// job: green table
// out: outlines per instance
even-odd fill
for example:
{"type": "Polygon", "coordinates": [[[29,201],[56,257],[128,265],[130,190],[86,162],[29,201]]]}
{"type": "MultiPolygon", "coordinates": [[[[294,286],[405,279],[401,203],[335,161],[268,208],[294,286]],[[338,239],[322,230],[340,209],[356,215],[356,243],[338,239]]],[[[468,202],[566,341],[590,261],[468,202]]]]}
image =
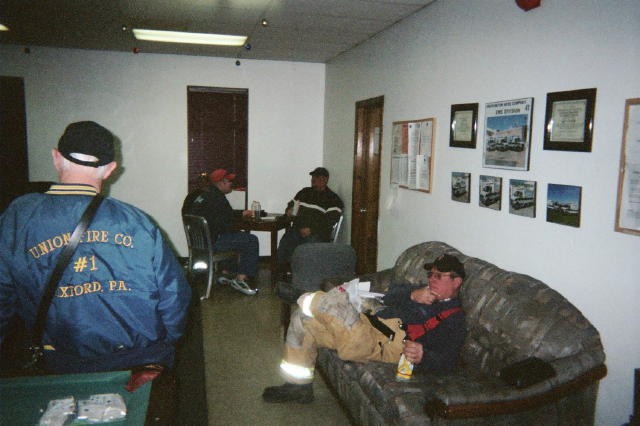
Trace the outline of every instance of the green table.
{"type": "MultiPolygon", "coordinates": [[[[50,400],[72,396],[77,400],[86,399],[92,394],[116,393],[122,396],[126,404],[127,410],[127,417],[120,421],[107,423],[110,425],[143,425],[145,420],[151,386],[151,381],[145,384],[132,393],[128,392],[124,388],[130,377],[130,371],[118,371],[114,372],[28,377],[0,379],[0,425],[36,425],[50,400]]],[[[86,424],[77,420],[71,424],[86,424]]]]}

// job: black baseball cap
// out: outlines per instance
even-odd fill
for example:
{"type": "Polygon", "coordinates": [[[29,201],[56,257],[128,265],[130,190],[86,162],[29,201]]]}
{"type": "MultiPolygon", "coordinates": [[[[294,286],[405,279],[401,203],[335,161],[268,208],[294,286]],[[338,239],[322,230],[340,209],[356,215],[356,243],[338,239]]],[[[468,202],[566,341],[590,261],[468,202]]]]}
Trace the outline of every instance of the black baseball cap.
{"type": "Polygon", "coordinates": [[[309,175],[314,176],[323,176],[328,178],[329,177],[329,173],[327,169],[323,167],[317,167],[309,173],[309,175]]]}
{"type": "Polygon", "coordinates": [[[447,254],[443,254],[437,257],[433,263],[428,263],[424,265],[424,269],[430,270],[434,267],[441,272],[452,272],[459,276],[463,279],[466,277],[464,266],[455,256],[447,254]]]}
{"type": "Polygon", "coordinates": [[[93,121],[82,121],[69,124],[60,139],[58,145],[58,150],[67,160],[84,166],[97,167],[108,164],[114,160],[115,153],[114,144],[114,137],[112,133],[104,127],[93,121]],[[72,155],[75,153],[89,155],[97,158],[97,161],[87,161],[79,159],[72,155]]]}

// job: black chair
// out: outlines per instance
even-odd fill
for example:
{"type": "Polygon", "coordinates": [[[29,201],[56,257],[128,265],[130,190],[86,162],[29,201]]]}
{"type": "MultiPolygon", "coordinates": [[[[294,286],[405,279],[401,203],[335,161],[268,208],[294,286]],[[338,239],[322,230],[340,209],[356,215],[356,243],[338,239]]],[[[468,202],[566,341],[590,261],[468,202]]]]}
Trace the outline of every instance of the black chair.
{"type": "Polygon", "coordinates": [[[189,257],[188,272],[191,278],[196,273],[203,270],[208,270],[208,275],[206,291],[200,300],[205,300],[209,298],[212,286],[217,280],[217,267],[220,262],[234,258],[238,254],[232,251],[213,252],[213,243],[211,239],[208,224],[205,218],[200,216],[185,214],[182,217],[189,250],[189,257]]]}
{"type": "MultiPolygon", "coordinates": [[[[278,265],[275,271],[281,278],[288,282],[291,282],[291,262],[283,262],[278,265]]],[[[341,215],[336,223],[332,227],[330,235],[329,242],[336,243],[341,229],[344,218],[344,215],[341,215]]],[[[292,222],[289,225],[290,228],[292,226],[292,222]]],[[[274,286],[277,280],[274,280],[274,286]]]]}
{"type": "Polygon", "coordinates": [[[350,245],[338,243],[307,243],[299,246],[294,250],[291,260],[291,282],[282,281],[277,283],[276,291],[279,298],[283,301],[281,313],[281,320],[284,330],[285,338],[290,319],[291,306],[296,303],[297,298],[304,293],[324,289],[323,285],[329,280],[342,283],[355,277],[356,256],[355,251],[350,245]]]}

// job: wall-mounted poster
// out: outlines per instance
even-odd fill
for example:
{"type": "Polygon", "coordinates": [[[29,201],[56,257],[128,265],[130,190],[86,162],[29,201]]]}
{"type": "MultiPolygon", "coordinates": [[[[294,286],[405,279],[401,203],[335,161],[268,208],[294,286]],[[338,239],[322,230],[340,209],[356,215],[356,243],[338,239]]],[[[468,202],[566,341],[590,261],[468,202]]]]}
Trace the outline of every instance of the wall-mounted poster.
{"type": "Polygon", "coordinates": [[[529,160],[531,125],[533,106],[533,98],[519,99],[487,103],[485,107],[485,132],[483,158],[483,167],[519,170],[529,170],[529,160]]]}
{"type": "Polygon", "coordinates": [[[467,203],[471,202],[470,201],[470,186],[471,174],[464,172],[452,172],[451,191],[451,199],[455,201],[467,203]]]}
{"type": "Polygon", "coordinates": [[[547,199],[547,222],[549,222],[576,227],[580,227],[581,205],[581,187],[568,185],[554,184],[548,184],[547,199]]]}
{"type": "Polygon", "coordinates": [[[502,178],[500,177],[481,175],[479,178],[479,204],[481,207],[485,207],[497,210],[501,210],[501,200],[502,178]]]}
{"type": "Polygon", "coordinates": [[[393,146],[391,168],[391,183],[396,183],[401,187],[430,193],[432,186],[434,137],[435,131],[435,117],[426,119],[394,122],[392,128],[392,138],[393,146]]]}
{"type": "Polygon", "coordinates": [[[536,182],[523,180],[510,179],[509,198],[509,212],[518,215],[533,218],[535,217],[536,203],[536,182]]]}

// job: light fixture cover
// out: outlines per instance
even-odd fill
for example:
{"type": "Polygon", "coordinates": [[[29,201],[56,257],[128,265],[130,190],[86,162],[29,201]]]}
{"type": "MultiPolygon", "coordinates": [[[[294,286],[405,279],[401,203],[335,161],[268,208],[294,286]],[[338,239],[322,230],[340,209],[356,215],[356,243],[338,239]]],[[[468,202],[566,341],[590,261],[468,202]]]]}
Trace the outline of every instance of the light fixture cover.
{"type": "Polygon", "coordinates": [[[2,24],[0,24],[0,31],[9,31],[9,28],[6,26],[2,24]]]}
{"type": "Polygon", "coordinates": [[[224,46],[241,46],[245,44],[247,36],[217,34],[168,31],[144,29],[134,29],[132,30],[136,39],[148,41],[167,42],[193,44],[219,45],[224,46]]]}

